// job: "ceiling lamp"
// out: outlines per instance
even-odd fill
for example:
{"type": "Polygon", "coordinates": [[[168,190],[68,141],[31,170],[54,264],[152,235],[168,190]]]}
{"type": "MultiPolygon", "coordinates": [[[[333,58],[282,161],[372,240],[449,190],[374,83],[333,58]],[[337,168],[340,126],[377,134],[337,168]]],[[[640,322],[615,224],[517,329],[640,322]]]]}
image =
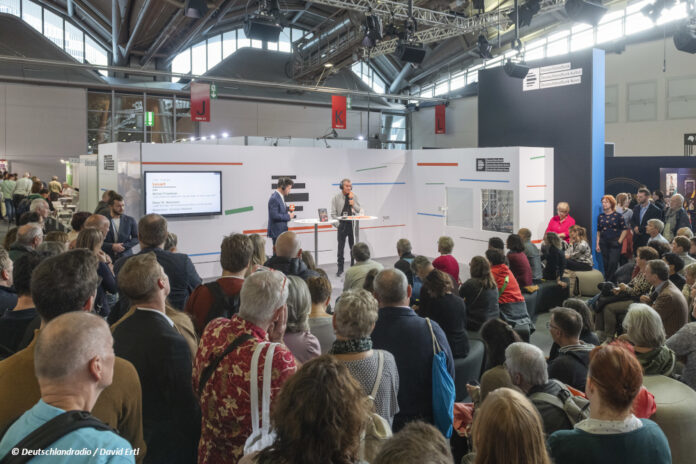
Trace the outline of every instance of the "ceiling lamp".
{"type": "Polygon", "coordinates": [[[184,16],[192,18],[200,18],[204,16],[207,12],[208,8],[205,0],[186,0],[184,6],[184,16]]]}
{"type": "Polygon", "coordinates": [[[587,0],[567,0],[565,4],[565,11],[569,18],[575,21],[593,25],[596,26],[607,11],[607,8],[598,3],[594,3],[587,0]]]}

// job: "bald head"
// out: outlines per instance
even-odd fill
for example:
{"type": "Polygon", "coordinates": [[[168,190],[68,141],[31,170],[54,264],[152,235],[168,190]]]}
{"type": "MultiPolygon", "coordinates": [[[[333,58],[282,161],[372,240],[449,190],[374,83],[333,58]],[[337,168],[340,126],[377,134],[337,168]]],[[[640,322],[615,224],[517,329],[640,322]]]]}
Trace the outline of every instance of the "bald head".
{"type": "Polygon", "coordinates": [[[291,231],[286,231],[277,238],[275,246],[275,254],[280,257],[291,258],[299,257],[301,250],[299,239],[295,233],[291,231]]]}
{"type": "Polygon", "coordinates": [[[110,225],[109,220],[104,216],[100,214],[93,214],[86,219],[83,228],[92,228],[101,231],[104,238],[108,233],[110,225]]]}
{"type": "Polygon", "coordinates": [[[374,292],[377,298],[380,307],[391,306],[409,306],[410,293],[411,293],[406,276],[403,272],[397,269],[385,269],[377,274],[374,281],[374,292]]]}

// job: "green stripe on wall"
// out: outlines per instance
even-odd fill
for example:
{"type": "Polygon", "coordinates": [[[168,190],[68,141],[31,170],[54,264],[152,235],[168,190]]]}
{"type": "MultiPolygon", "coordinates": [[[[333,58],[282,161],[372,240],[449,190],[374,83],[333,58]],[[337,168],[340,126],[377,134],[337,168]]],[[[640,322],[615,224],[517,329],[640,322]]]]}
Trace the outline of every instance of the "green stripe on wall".
{"type": "Polygon", "coordinates": [[[530,160],[539,159],[545,158],[545,155],[540,155],[542,156],[531,157],[530,160]]]}
{"type": "Polygon", "coordinates": [[[443,185],[446,183],[442,182],[436,183],[438,182],[434,183],[426,183],[426,185],[443,185]]]}
{"type": "Polygon", "coordinates": [[[361,169],[356,170],[356,172],[358,172],[372,170],[384,168],[388,167],[386,166],[376,166],[378,167],[374,167],[361,169]]]}
{"type": "Polygon", "coordinates": [[[246,206],[248,207],[244,207],[235,209],[227,210],[225,211],[225,215],[228,215],[240,213],[251,211],[253,210],[253,206],[246,206]]]}

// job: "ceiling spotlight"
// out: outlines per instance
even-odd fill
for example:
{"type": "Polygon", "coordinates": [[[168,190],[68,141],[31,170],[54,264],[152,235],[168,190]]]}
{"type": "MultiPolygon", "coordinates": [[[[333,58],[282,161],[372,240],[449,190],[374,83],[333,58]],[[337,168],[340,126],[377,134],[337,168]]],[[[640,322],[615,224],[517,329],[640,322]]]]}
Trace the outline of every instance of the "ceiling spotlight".
{"type": "MultiPolygon", "coordinates": [[[[525,4],[519,7],[519,27],[529,26],[534,15],[540,11],[540,0],[528,0],[525,4]]],[[[509,19],[513,22],[515,21],[516,11],[513,11],[508,15],[509,19]]]]}
{"type": "Polygon", "coordinates": [[[190,141],[192,142],[195,141],[195,137],[190,137],[189,140],[190,141]]]}
{"type": "Polygon", "coordinates": [[[363,47],[369,48],[373,48],[383,37],[382,23],[380,18],[372,14],[371,8],[368,8],[363,26],[364,32],[364,36],[361,43],[363,47]]]}
{"type": "Polygon", "coordinates": [[[362,140],[360,141],[364,140],[364,136],[362,135],[358,135],[358,140],[362,140]]]}
{"type": "Polygon", "coordinates": [[[565,4],[565,11],[569,18],[575,21],[593,25],[596,26],[607,11],[607,8],[598,3],[594,3],[587,0],[567,0],[565,4]]]}
{"type": "Polygon", "coordinates": [[[217,139],[215,138],[217,137],[213,134],[214,135],[210,135],[210,139],[213,140],[217,139]]]}
{"type": "Polygon", "coordinates": [[[200,140],[205,141],[207,140],[207,137],[204,136],[200,138],[200,140]]]}
{"type": "Polygon", "coordinates": [[[205,0],[186,0],[184,5],[184,16],[192,18],[200,18],[204,16],[207,12],[208,8],[205,0]]]}
{"type": "Polygon", "coordinates": [[[333,66],[333,64],[332,63],[328,63],[328,62],[323,65],[326,68],[332,68],[333,66]]]}
{"type": "Polygon", "coordinates": [[[226,138],[230,135],[226,132],[222,133],[222,138],[226,138]]]}
{"type": "Polygon", "coordinates": [[[492,45],[488,41],[486,37],[482,34],[480,34],[477,41],[478,49],[479,56],[484,59],[489,59],[493,58],[492,51],[492,45]]]}

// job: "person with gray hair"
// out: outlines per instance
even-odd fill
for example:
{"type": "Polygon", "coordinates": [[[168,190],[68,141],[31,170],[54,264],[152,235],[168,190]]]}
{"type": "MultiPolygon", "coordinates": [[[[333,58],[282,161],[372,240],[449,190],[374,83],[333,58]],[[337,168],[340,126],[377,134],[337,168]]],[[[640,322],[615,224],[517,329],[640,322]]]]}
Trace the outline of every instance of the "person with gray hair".
{"type": "Polygon", "coordinates": [[[329,353],[335,356],[340,362],[344,363],[355,379],[361,384],[366,395],[370,395],[374,401],[376,412],[391,424],[399,409],[397,398],[399,389],[399,376],[394,356],[388,351],[374,349],[370,335],[374,329],[378,316],[378,305],[374,297],[366,290],[358,289],[344,292],[339,299],[335,309],[333,322],[336,338],[329,353]]]}
{"type": "Polygon", "coordinates": [[[302,250],[300,241],[295,232],[287,231],[279,235],[276,240],[273,248],[274,254],[264,264],[265,267],[279,271],[287,275],[295,275],[301,277],[304,281],[310,277],[317,277],[319,274],[315,271],[309,269],[302,259],[302,250]]]}
{"type": "Polygon", "coordinates": [[[13,262],[10,258],[9,253],[4,248],[0,247],[0,317],[7,311],[13,309],[17,303],[18,297],[17,293],[13,287],[13,262]]]}
{"type": "Polygon", "coordinates": [[[675,333],[688,322],[688,308],[686,300],[682,293],[669,279],[669,267],[664,261],[657,259],[648,261],[645,271],[645,279],[652,285],[652,289],[649,295],[641,295],[640,302],[651,306],[661,317],[665,332],[667,337],[671,337],[675,333]]]}
{"type": "MultiPolygon", "coordinates": [[[[339,277],[343,273],[344,265],[344,251],[346,239],[348,239],[349,246],[352,250],[354,243],[354,227],[357,223],[351,220],[341,220],[341,218],[362,214],[362,209],[357,197],[352,190],[352,184],[350,179],[344,178],[339,185],[340,192],[335,195],[331,201],[331,218],[338,221],[338,228],[337,238],[338,242],[337,253],[337,262],[338,270],[336,275],[339,277]]],[[[351,267],[354,263],[354,258],[351,253],[350,259],[351,267]]]]}
{"type": "Polygon", "coordinates": [[[40,216],[44,232],[57,231],[67,231],[66,227],[54,218],[50,216],[50,209],[48,200],[41,198],[36,198],[30,202],[29,212],[36,213],[40,216]]]}
{"type": "Polygon", "coordinates": [[[395,264],[394,268],[401,270],[407,277],[409,285],[414,286],[414,275],[410,265],[414,261],[415,257],[412,253],[412,247],[411,243],[408,239],[402,238],[397,241],[396,248],[399,259],[395,264]]]}
{"type": "Polygon", "coordinates": [[[350,267],[346,272],[343,289],[345,291],[363,288],[366,276],[373,269],[379,271],[383,270],[383,267],[380,263],[370,259],[371,256],[369,246],[363,242],[357,242],[352,248],[352,254],[355,260],[355,264],[350,267]]]}
{"type": "Polygon", "coordinates": [[[670,245],[670,241],[662,235],[665,226],[664,222],[659,219],[654,218],[647,221],[646,226],[646,232],[648,236],[648,245],[654,242],[661,242],[670,245]]]}
{"type": "Polygon", "coordinates": [[[505,352],[505,361],[504,365],[509,374],[513,384],[521,390],[532,402],[538,410],[544,425],[544,431],[547,436],[556,431],[573,428],[564,410],[534,394],[545,393],[557,398],[564,388],[562,383],[549,378],[548,374],[547,365],[544,354],[540,348],[525,342],[515,342],[508,346],[505,352]]]}
{"type": "Polygon", "coordinates": [[[8,252],[11,260],[15,261],[20,257],[36,249],[43,242],[43,232],[41,226],[37,223],[28,223],[18,228],[16,241],[10,245],[8,252]]]}
{"type": "MultiPolygon", "coordinates": [[[[282,344],[287,322],[288,279],[283,273],[274,271],[258,271],[246,278],[242,287],[239,313],[229,318],[218,318],[211,321],[204,330],[194,362],[193,371],[193,383],[197,388],[202,414],[202,428],[198,454],[198,462],[236,462],[242,457],[246,439],[252,432],[249,381],[252,357],[259,344],[268,342],[279,343],[273,352],[271,363],[271,407],[283,383],[297,371],[297,365],[292,352],[282,344]],[[204,371],[208,371],[207,381],[203,377],[204,371]],[[209,366],[217,366],[210,370],[209,366]]],[[[258,360],[258,371],[250,375],[262,379],[266,354],[270,348],[261,348],[261,354],[258,360]]]]}
{"type": "Polygon", "coordinates": [[[454,365],[452,352],[444,332],[437,323],[420,317],[408,304],[412,292],[404,273],[397,269],[385,269],[377,275],[374,282],[374,291],[379,307],[378,318],[371,336],[374,348],[381,349],[390,352],[394,356],[400,377],[398,400],[400,411],[394,418],[393,425],[394,432],[400,430],[406,423],[416,420],[423,420],[433,424],[432,397],[432,379],[433,345],[435,340],[446,355],[448,372],[454,379],[454,365]]]}
{"type": "Polygon", "coordinates": [[[635,303],[630,306],[622,324],[626,333],[625,337],[633,344],[636,357],[642,366],[644,375],[662,375],[671,376],[674,371],[676,360],[675,353],[665,345],[666,339],[665,331],[659,314],[647,304],[635,303]]]}
{"type": "Polygon", "coordinates": [[[293,354],[299,363],[304,363],[316,357],[321,355],[321,347],[318,338],[310,332],[308,318],[312,304],[310,291],[304,280],[298,276],[287,276],[288,297],[287,298],[287,326],[283,341],[293,354]]]}
{"type": "MultiPolygon", "coordinates": [[[[74,312],[58,316],[46,325],[37,338],[34,357],[34,367],[41,397],[37,403],[20,417],[6,432],[0,444],[0,456],[6,456],[31,433],[61,415],[81,411],[92,411],[103,390],[113,383],[115,358],[112,345],[113,341],[107,324],[98,316],[82,312],[74,312]]],[[[89,419],[94,420],[94,425],[65,433],[52,443],[45,444],[43,449],[61,451],[86,448],[92,450],[113,451],[114,456],[107,458],[87,455],[70,457],[69,461],[77,463],[99,462],[106,463],[134,463],[135,453],[130,444],[106,424],[90,415],[89,419]]]]}
{"type": "Polygon", "coordinates": [[[661,234],[669,241],[672,241],[680,229],[685,227],[690,229],[691,223],[689,219],[689,215],[684,207],[684,198],[680,193],[676,193],[669,198],[669,206],[665,212],[664,219],[664,229],[661,234]]]}

